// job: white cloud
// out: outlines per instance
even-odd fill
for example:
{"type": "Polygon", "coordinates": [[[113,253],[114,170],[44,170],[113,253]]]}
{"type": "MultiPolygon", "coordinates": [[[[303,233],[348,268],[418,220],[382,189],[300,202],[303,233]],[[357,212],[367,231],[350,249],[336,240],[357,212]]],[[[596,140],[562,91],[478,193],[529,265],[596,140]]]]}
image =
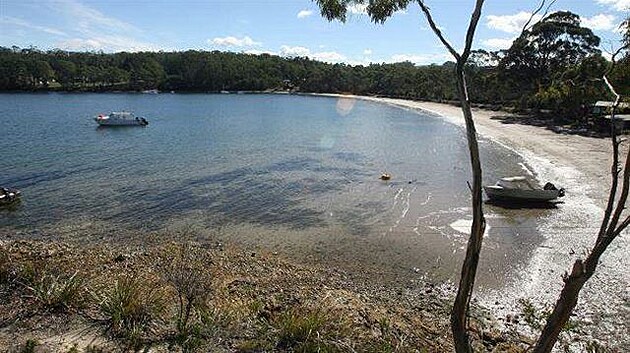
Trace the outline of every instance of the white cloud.
{"type": "Polygon", "coordinates": [[[74,0],[59,0],[52,3],[52,8],[65,14],[70,16],[75,21],[74,25],[83,30],[95,29],[104,29],[110,31],[115,31],[128,33],[131,32],[141,32],[138,28],[130,24],[115,18],[109,17],[97,10],[74,0]]]}
{"type": "Polygon", "coordinates": [[[297,14],[297,18],[305,18],[310,16],[314,13],[313,12],[312,10],[302,10],[297,14]]]}
{"type": "Polygon", "coordinates": [[[56,45],[58,48],[70,51],[112,51],[116,52],[123,51],[131,52],[148,51],[157,51],[165,48],[163,48],[155,45],[134,40],[124,36],[119,36],[106,35],[102,36],[87,38],[75,38],[68,40],[57,42],[56,45]]]}
{"type": "Polygon", "coordinates": [[[257,42],[248,36],[246,36],[239,38],[232,36],[228,36],[226,37],[217,37],[211,40],[209,38],[207,41],[208,43],[220,46],[233,47],[244,47],[259,46],[262,44],[259,42],[257,42]]]}
{"type": "Polygon", "coordinates": [[[299,46],[291,46],[283,45],[282,44],[280,53],[282,56],[301,57],[310,56],[311,53],[309,49],[305,47],[299,46]]]}
{"type": "Polygon", "coordinates": [[[68,36],[65,32],[58,30],[54,28],[36,25],[22,19],[6,16],[0,17],[0,24],[17,26],[31,29],[44,32],[55,35],[62,36],[68,36]]]}
{"type": "Polygon", "coordinates": [[[312,57],[317,60],[320,61],[332,63],[338,63],[346,61],[346,57],[343,55],[339,53],[332,51],[328,52],[321,52],[313,53],[312,57]]]}
{"type": "MultiPolygon", "coordinates": [[[[486,17],[487,21],[487,27],[508,33],[515,34],[520,33],[523,27],[531,17],[531,13],[522,11],[518,13],[513,15],[489,15],[486,17]]],[[[540,15],[535,15],[532,20],[532,24],[538,21],[542,18],[540,15]]]]}
{"type": "Polygon", "coordinates": [[[100,50],[108,52],[125,51],[135,52],[140,51],[153,51],[169,49],[163,46],[141,40],[145,32],[133,25],[113,17],[108,16],[93,8],[74,0],[56,0],[49,3],[49,8],[59,14],[59,18],[67,22],[67,36],[73,38],[55,43],[58,48],[68,50],[100,50]]]}
{"type": "Polygon", "coordinates": [[[608,6],[612,5],[615,10],[619,11],[623,11],[630,10],[630,0],[596,0],[599,4],[608,6]]]}
{"type": "Polygon", "coordinates": [[[510,48],[515,38],[491,38],[489,39],[483,40],[482,43],[483,44],[488,47],[496,49],[506,49],[510,48]]]}
{"type": "Polygon", "coordinates": [[[615,15],[599,14],[589,18],[581,18],[581,25],[589,28],[593,30],[613,30],[619,26],[615,22],[615,15]]]}
{"type": "MultiPolygon", "coordinates": [[[[359,15],[368,15],[367,10],[368,4],[352,4],[347,7],[348,12],[352,14],[359,15]]],[[[405,9],[401,9],[396,11],[395,10],[394,14],[402,15],[406,15],[407,11],[405,9]]]]}
{"type": "Polygon", "coordinates": [[[424,65],[434,63],[442,63],[453,59],[450,55],[445,53],[439,54],[396,54],[391,56],[387,62],[394,63],[408,61],[418,65],[424,65]]]}
{"type": "Polygon", "coordinates": [[[353,4],[349,6],[348,5],[347,9],[350,13],[360,15],[367,15],[367,4],[353,4]]]}
{"type": "Polygon", "coordinates": [[[346,62],[347,60],[346,56],[337,52],[331,51],[313,52],[308,48],[301,46],[295,46],[281,45],[280,56],[293,57],[308,57],[316,60],[325,62],[334,63],[346,62]]]}
{"type": "Polygon", "coordinates": [[[370,55],[372,54],[372,50],[368,48],[369,49],[365,49],[363,52],[364,55],[370,55]]]}

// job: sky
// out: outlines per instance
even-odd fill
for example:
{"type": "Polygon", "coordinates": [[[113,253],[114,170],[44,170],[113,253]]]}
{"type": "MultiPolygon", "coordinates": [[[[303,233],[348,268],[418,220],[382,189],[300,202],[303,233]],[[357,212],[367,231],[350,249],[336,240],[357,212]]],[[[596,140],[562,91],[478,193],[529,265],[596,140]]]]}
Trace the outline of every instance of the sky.
{"type": "MultiPolygon", "coordinates": [[[[335,63],[361,64],[408,61],[418,64],[442,63],[452,59],[430,30],[419,8],[415,3],[406,9],[395,14],[383,24],[373,24],[361,6],[351,7],[346,23],[336,21],[330,22],[321,17],[316,3],[309,0],[0,0],[0,46],[36,47],[45,50],[56,48],[73,51],[99,51],[108,52],[131,51],[154,51],[215,50],[254,53],[267,53],[284,56],[307,56],[318,60],[335,63]]],[[[508,48],[541,0],[486,0],[473,47],[477,49],[495,50],[508,48]]],[[[601,50],[610,52],[619,45],[619,25],[630,13],[630,0],[557,0],[550,11],[568,10],[580,16],[584,25],[592,29],[602,40],[601,50]]],[[[426,0],[436,21],[455,48],[462,48],[474,0],[426,0]]]]}

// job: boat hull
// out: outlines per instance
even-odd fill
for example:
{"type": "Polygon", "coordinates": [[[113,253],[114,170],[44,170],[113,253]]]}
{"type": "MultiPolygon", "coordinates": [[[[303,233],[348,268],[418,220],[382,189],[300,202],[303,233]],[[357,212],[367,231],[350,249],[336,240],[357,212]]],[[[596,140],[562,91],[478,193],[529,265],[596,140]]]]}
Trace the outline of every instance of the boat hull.
{"type": "Polygon", "coordinates": [[[19,190],[15,189],[6,189],[5,188],[6,192],[0,195],[0,205],[6,205],[10,204],[19,200],[21,193],[19,190]]]}
{"type": "Polygon", "coordinates": [[[483,188],[489,199],[493,200],[508,201],[531,202],[545,202],[554,200],[561,196],[561,190],[546,190],[542,189],[538,190],[528,190],[504,188],[496,185],[494,186],[484,186],[483,188]]]}
{"type": "Polygon", "coordinates": [[[141,121],[131,120],[121,120],[101,119],[97,119],[96,122],[101,126],[144,126],[148,124],[141,121]]]}

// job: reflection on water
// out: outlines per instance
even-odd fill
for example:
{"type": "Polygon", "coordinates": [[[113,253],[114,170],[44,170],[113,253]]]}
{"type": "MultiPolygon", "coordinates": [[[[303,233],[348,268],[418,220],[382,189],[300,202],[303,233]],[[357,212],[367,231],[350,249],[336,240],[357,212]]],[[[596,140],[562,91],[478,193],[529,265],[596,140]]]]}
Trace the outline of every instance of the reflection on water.
{"type": "MultiPolygon", "coordinates": [[[[3,162],[0,184],[20,188],[24,197],[19,207],[0,210],[0,236],[15,233],[33,237],[50,235],[96,239],[169,230],[178,224],[198,224],[200,228],[230,225],[234,232],[223,235],[229,239],[280,249],[297,256],[313,256],[321,260],[363,264],[368,263],[404,272],[412,267],[442,278],[452,278],[465,242],[464,230],[469,219],[469,163],[464,131],[432,116],[353,99],[270,95],[2,94],[0,98],[0,124],[6,129],[0,143],[0,158],[3,162]],[[91,116],[122,108],[147,117],[151,123],[147,128],[97,128],[91,116]],[[393,175],[391,182],[378,180],[384,170],[393,175]]],[[[491,274],[509,270],[510,263],[520,261],[539,242],[535,220],[549,210],[531,210],[524,213],[488,205],[490,228],[484,258],[491,274]]],[[[511,152],[482,139],[482,156],[488,184],[502,176],[522,173],[521,160],[511,152]]]]}

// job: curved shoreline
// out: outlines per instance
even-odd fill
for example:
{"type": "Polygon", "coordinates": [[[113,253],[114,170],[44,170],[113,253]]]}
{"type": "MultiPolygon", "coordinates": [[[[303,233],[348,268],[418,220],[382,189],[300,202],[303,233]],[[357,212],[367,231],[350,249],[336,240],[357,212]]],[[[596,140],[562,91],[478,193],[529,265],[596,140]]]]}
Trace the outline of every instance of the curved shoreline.
{"type": "MultiPolygon", "coordinates": [[[[476,127],[479,134],[503,145],[530,159],[535,156],[539,159],[546,159],[552,164],[562,167],[570,167],[580,172],[580,181],[589,185],[588,195],[603,208],[608,196],[608,187],[610,183],[610,170],[612,162],[611,143],[608,138],[599,138],[557,133],[538,126],[504,122],[504,118],[512,115],[506,112],[485,110],[474,108],[473,113],[476,127]]],[[[459,107],[443,103],[387,98],[336,94],[314,94],[320,96],[358,99],[428,112],[439,116],[449,122],[464,127],[463,115],[459,107]]]]}
{"type": "MultiPolygon", "coordinates": [[[[547,306],[554,303],[562,287],[561,275],[568,270],[576,259],[583,258],[586,251],[592,247],[608,197],[612,159],[612,145],[609,138],[599,138],[557,133],[541,127],[507,122],[510,113],[473,109],[476,127],[479,135],[498,143],[522,156],[531,167],[539,180],[551,181],[566,188],[567,194],[562,205],[550,216],[542,220],[538,230],[545,240],[534,252],[528,264],[519,270],[520,276],[504,288],[496,290],[478,290],[476,295],[485,307],[492,307],[499,318],[520,311],[519,299],[530,299],[539,306],[547,306]]],[[[630,338],[626,334],[630,320],[629,300],[630,296],[630,273],[624,269],[630,268],[630,259],[626,256],[630,251],[630,240],[626,229],[626,236],[621,236],[612,244],[603,258],[597,274],[585,287],[581,295],[577,311],[577,317],[589,326],[588,333],[591,339],[603,341],[622,349],[630,349],[630,338]]],[[[432,113],[449,122],[464,127],[462,108],[442,103],[412,101],[399,99],[329,94],[323,96],[364,100],[432,113]]]]}

